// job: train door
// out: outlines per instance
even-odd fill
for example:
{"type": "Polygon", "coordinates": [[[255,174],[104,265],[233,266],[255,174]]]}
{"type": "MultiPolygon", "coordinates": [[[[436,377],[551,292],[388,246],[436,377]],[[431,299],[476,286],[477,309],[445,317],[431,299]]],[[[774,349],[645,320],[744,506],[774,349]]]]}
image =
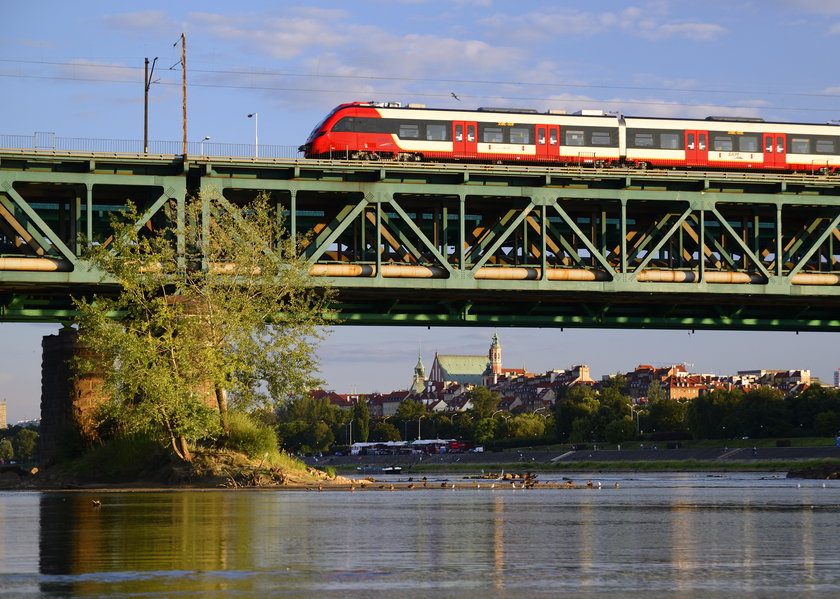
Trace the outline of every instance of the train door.
{"type": "Polygon", "coordinates": [[[706,166],[708,163],[708,132],[696,130],[685,130],[685,157],[687,166],[706,166]]]}
{"type": "Polygon", "coordinates": [[[559,157],[559,125],[536,125],[536,157],[540,160],[557,160],[559,157]]]}
{"type": "Polygon", "coordinates": [[[787,166],[786,149],[786,138],[784,134],[763,133],[764,165],[767,168],[783,168],[787,166]]]}
{"type": "Polygon", "coordinates": [[[477,122],[453,121],[452,127],[453,152],[456,157],[473,158],[477,156],[477,122]]]}

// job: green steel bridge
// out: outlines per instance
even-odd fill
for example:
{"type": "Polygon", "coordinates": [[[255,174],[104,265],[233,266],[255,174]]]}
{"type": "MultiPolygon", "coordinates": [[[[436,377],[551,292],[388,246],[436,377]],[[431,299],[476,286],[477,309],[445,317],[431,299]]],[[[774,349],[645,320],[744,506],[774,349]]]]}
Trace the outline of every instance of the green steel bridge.
{"type": "Polygon", "coordinates": [[[286,212],[291,233],[307,238],[302,250],[314,281],[337,288],[336,314],[343,324],[378,324],[788,330],[840,331],[840,177],[798,174],[658,171],[520,166],[326,161],[91,153],[4,149],[0,151],[0,321],[62,322],[73,318],[71,297],[103,290],[108,283],[84,261],[82,243],[109,243],[109,215],[133,201],[143,214],[136,226],[153,229],[166,222],[167,214],[182,212],[187,194],[212,187],[233,205],[244,205],[259,192],[268,191],[286,212]]]}

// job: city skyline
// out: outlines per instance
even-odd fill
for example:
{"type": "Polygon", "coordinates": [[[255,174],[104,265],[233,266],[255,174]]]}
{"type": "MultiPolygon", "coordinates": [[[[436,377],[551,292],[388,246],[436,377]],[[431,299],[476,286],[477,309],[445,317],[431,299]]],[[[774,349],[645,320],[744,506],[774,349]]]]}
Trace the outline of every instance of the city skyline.
{"type": "MultiPolygon", "coordinates": [[[[43,131],[70,138],[143,139],[143,59],[158,57],[149,95],[149,139],[178,141],[181,137],[180,34],[187,34],[188,138],[193,143],[267,144],[297,147],[330,109],[339,103],[357,100],[417,102],[440,108],[492,106],[569,110],[596,109],[628,115],[703,118],[711,114],[761,118],[771,121],[825,122],[839,120],[840,75],[834,65],[840,31],[840,0],[710,0],[702,4],[663,0],[586,4],[535,0],[527,5],[499,0],[373,0],[348,3],[336,0],[278,3],[259,0],[240,8],[215,0],[194,4],[148,0],[139,11],[120,9],[111,2],[91,1],[82,12],[74,4],[48,0],[37,3],[12,3],[2,9],[9,31],[0,44],[0,78],[4,83],[0,134],[32,135],[43,131]]],[[[737,364],[732,370],[805,368],[829,384],[838,365],[836,333],[581,330],[567,329],[500,329],[504,363],[537,372],[586,362],[596,377],[634,368],[639,363],[692,362],[700,372],[722,370],[725,364],[737,364]]],[[[495,328],[337,328],[319,351],[327,388],[390,391],[408,386],[419,348],[429,364],[434,352],[483,354],[495,328]]],[[[9,401],[9,422],[37,417],[41,377],[40,338],[57,332],[59,326],[0,323],[0,398],[9,401]]]]}

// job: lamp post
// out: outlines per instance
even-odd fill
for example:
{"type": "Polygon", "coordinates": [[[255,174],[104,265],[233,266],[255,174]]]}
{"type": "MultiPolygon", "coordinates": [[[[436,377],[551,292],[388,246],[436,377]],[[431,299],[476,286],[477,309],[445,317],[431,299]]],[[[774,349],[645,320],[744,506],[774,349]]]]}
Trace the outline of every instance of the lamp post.
{"type": "Polygon", "coordinates": [[[351,419],[348,424],[349,426],[349,437],[348,446],[352,446],[352,428],[353,420],[351,419]]]}
{"type": "Polygon", "coordinates": [[[258,152],[258,113],[254,112],[247,115],[248,118],[254,118],[255,128],[254,157],[257,158],[259,157],[258,152]]]}
{"type": "Polygon", "coordinates": [[[418,416],[418,434],[417,439],[420,440],[421,438],[421,424],[420,424],[422,416],[418,416]]]}
{"type": "Polygon", "coordinates": [[[637,410],[636,412],[636,407],[634,404],[630,404],[631,418],[635,419],[636,426],[637,436],[640,434],[639,417],[637,410]]]}
{"type": "Polygon", "coordinates": [[[204,142],[209,140],[212,138],[209,136],[205,136],[200,143],[200,152],[201,156],[204,156],[204,142]]]}

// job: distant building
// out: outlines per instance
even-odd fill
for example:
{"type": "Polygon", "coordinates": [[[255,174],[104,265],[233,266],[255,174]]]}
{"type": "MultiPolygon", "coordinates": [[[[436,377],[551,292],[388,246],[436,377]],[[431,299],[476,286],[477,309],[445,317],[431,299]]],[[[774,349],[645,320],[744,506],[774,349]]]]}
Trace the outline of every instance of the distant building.
{"type": "Polygon", "coordinates": [[[0,401],[0,429],[4,429],[8,427],[7,418],[7,401],[0,401]]]}
{"type": "Polygon", "coordinates": [[[425,372],[425,368],[423,364],[421,355],[418,352],[418,360],[414,370],[414,375],[410,386],[409,391],[412,396],[421,395],[426,389],[426,382],[427,380],[425,372]]]}
{"type": "Polygon", "coordinates": [[[834,373],[834,385],[836,388],[840,388],[840,369],[836,369],[834,373]]]}

